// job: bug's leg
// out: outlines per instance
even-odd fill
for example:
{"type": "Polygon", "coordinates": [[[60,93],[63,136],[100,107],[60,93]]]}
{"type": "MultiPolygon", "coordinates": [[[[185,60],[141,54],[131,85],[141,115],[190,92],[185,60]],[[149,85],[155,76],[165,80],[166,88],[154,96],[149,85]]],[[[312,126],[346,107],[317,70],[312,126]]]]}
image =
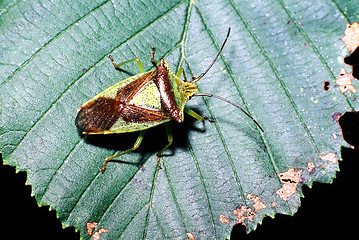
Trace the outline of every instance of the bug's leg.
{"type": "Polygon", "coordinates": [[[213,123],[216,121],[206,116],[202,116],[194,111],[186,107],[185,106],[184,110],[186,113],[198,120],[202,121],[207,120],[211,123],[213,123]]]}
{"type": "Polygon", "coordinates": [[[176,74],[177,77],[180,78],[183,72],[185,78],[184,69],[181,67],[176,74]]]}
{"type": "Polygon", "coordinates": [[[139,58],[135,58],[118,64],[116,64],[112,56],[110,55],[107,56],[110,58],[110,59],[115,69],[121,71],[120,67],[126,64],[131,62],[136,61],[138,68],[140,73],[144,73],[144,69],[141,61],[139,58]]]}
{"type": "Polygon", "coordinates": [[[112,155],[114,156],[108,157],[106,158],[102,168],[101,167],[100,172],[104,173],[109,162],[118,157],[125,154],[135,150],[139,147],[143,139],[145,132],[146,131],[141,131],[133,147],[118,154],[112,155]]]}
{"type": "Polygon", "coordinates": [[[160,151],[155,155],[157,155],[158,169],[159,169],[163,168],[161,167],[161,163],[160,162],[162,153],[169,147],[170,147],[173,141],[173,138],[171,129],[169,123],[165,123],[166,131],[168,140],[168,144],[160,151]]]}
{"type": "Polygon", "coordinates": [[[183,68],[181,67],[176,74],[177,77],[180,78],[183,72],[184,81],[187,82],[187,79],[183,68]]]}
{"type": "Polygon", "coordinates": [[[160,60],[156,60],[154,57],[155,52],[155,48],[153,47],[151,47],[151,59],[150,59],[152,64],[156,67],[158,65],[159,61],[160,60]]]}

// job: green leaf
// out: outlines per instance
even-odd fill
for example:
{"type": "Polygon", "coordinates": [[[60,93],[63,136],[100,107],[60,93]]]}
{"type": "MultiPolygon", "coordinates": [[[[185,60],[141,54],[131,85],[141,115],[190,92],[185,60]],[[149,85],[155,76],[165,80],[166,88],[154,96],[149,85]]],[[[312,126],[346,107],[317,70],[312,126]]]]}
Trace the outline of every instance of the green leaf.
{"type": "MultiPolygon", "coordinates": [[[[46,205],[55,210],[64,227],[74,225],[84,239],[90,239],[86,226],[88,222],[98,223],[91,233],[97,232],[101,239],[186,239],[190,232],[197,239],[223,239],[229,236],[232,226],[240,221],[242,212],[248,231],[254,230],[264,217],[279,213],[292,215],[299,209],[302,185],[312,186],[313,181],[331,183],[338,169],[340,146],[344,143],[338,123],[332,120],[333,114],[357,109],[356,94],[342,93],[335,87],[335,80],[344,65],[342,59],[347,53],[342,37],[347,23],[357,20],[352,3],[317,1],[185,1],[75,1],[43,2],[31,1],[5,1],[0,4],[1,42],[0,63],[0,148],[5,163],[27,173],[27,184],[32,185],[32,193],[40,206],[46,205]],[[249,118],[230,105],[212,98],[194,98],[188,103],[189,107],[216,120],[214,124],[197,122],[187,116],[184,124],[171,124],[174,134],[174,144],[165,154],[161,170],[157,169],[156,152],[163,148],[167,141],[163,125],[149,130],[139,150],[123,156],[116,162],[111,162],[103,175],[99,171],[106,157],[131,147],[136,139],[136,134],[122,134],[81,138],[74,123],[78,108],[86,101],[129,75],[115,70],[106,56],[111,53],[118,63],[136,57],[142,59],[145,69],[150,70],[150,47],[156,47],[156,58],[164,57],[175,73],[181,65],[188,76],[201,74],[212,61],[224,39],[230,26],[231,34],[221,56],[204,78],[198,84],[201,91],[219,95],[243,106],[265,129],[263,134],[249,118]],[[329,92],[323,90],[324,80],[331,83],[329,92]]],[[[134,63],[123,66],[128,72],[136,74],[138,69],[134,63]]]]}

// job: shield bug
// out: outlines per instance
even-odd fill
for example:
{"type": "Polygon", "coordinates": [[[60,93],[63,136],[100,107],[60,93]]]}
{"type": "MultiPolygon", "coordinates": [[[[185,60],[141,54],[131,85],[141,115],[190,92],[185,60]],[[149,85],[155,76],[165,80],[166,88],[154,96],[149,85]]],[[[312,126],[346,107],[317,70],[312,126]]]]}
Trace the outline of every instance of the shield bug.
{"type": "Polygon", "coordinates": [[[85,135],[90,134],[107,134],[124,133],[140,131],[139,135],[133,147],[127,150],[109,157],[105,159],[103,166],[99,171],[104,172],[108,162],[120,156],[135,150],[139,147],[143,139],[145,131],[144,130],[164,123],[167,134],[168,143],[164,148],[157,153],[157,162],[160,169],[160,158],[162,154],[172,143],[173,139],[170,127],[168,122],[174,120],[180,123],[184,121],[184,112],[201,121],[207,120],[212,121],[212,120],[193,111],[185,106],[188,100],[195,96],[201,96],[214,97],[230,104],[239,109],[255,122],[261,131],[264,131],[257,122],[253,119],[251,115],[236,104],[228,100],[216,95],[205,93],[197,93],[198,89],[195,83],[201,79],[211,68],[219,56],[224,46],[228,39],[230,32],[230,28],[220,49],[209,67],[198,77],[192,77],[191,81],[187,81],[182,67],[175,75],[170,69],[167,63],[164,59],[158,60],[153,59],[155,51],[152,47],[151,61],[156,67],[156,69],[145,72],[140,60],[136,58],[117,64],[115,62],[111,55],[108,56],[116,70],[121,70],[120,67],[130,62],[136,61],[140,73],[134,76],[128,78],[110,87],[82,105],[76,118],[75,123],[80,132],[85,135]],[[184,80],[179,79],[183,72],[184,80]]]}

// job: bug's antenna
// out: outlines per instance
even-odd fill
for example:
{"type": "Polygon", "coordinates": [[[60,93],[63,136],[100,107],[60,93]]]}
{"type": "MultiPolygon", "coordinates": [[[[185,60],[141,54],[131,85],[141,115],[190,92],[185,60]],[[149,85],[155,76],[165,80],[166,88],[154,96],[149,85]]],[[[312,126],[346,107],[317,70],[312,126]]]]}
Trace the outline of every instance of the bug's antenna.
{"type": "Polygon", "coordinates": [[[221,53],[229,37],[231,28],[229,28],[228,31],[227,35],[221,47],[213,61],[210,65],[205,72],[204,72],[198,77],[192,77],[191,83],[194,83],[198,81],[209,71],[216,61],[221,53]]]}
{"type": "Polygon", "coordinates": [[[193,95],[194,96],[200,96],[213,97],[221,100],[230,104],[239,109],[248,117],[253,120],[253,121],[259,128],[263,133],[264,131],[257,121],[247,112],[242,108],[236,104],[226,99],[219,96],[213,94],[203,93],[198,93],[193,95]]]}

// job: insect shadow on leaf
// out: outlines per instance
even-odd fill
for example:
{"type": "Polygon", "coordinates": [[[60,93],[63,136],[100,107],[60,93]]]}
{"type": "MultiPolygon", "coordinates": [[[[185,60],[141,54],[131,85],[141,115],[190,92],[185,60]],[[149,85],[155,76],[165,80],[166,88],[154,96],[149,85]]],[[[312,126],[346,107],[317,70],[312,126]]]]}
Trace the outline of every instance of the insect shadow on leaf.
{"type": "MultiPolygon", "coordinates": [[[[141,156],[135,163],[127,160],[117,160],[113,159],[112,162],[135,165],[141,167],[148,156],[152,155],[160,151],[163,146],[167,144],[167,140],[164,126],[160,125],[146,130],[146,136],[141,144],[141,147],[135,151],[141,156]]],[[[126,150],[132,147],[138,136],[138,132],[132,132],[124,134],[95,134],[91,135],[87,134],[82,134],[79,130],[79,135],[83,137],[86,142],[95,146],[119,152],[126,150]]],[[[176,149],[181,149],[188,150],[188,135],[189,131],[195,131],[203,134],[206,130],[206,122],[202,122],[200,126],[196,126],[196,119],[188,117],[182,124],[180,124],[174,121],[169,122],[170,126],[171,126],[173,138],[177,140],[169,147],[170,152],[162,155],[163,156],[171,156],[175,154],[176,149]]],[[[196,110],[198,109],[194,108],[192,109],[196,110]]]]}

